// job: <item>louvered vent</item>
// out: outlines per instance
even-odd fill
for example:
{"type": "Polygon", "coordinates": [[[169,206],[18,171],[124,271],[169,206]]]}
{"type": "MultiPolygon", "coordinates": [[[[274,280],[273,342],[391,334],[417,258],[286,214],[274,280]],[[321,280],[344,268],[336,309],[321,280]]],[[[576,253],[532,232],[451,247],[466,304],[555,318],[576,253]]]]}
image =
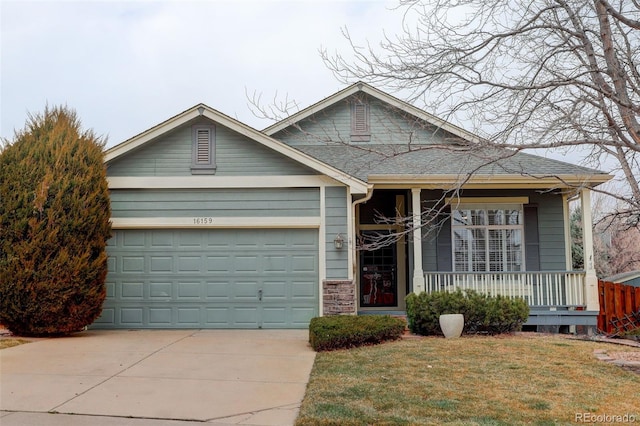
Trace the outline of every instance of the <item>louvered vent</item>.
{"type": "Polygon", "coordinates": [[[368,132],[368,127],[366,109],[366,105],[362,104],[354,104],[354,131],[356,134],[368,132]]]}
{"type": "Polygon", "coordinates": [[[210,129],[197,129],[196,134],[196,160],[197,164],[210,164],[211,160],[210,129]]]}
{"type": "Polygon", "coordinates": [[[361,102],[353,102],[351,108],[351,141],[356,142],[366,142],[370,141],[370,121],[369,104],[361,102]]]}

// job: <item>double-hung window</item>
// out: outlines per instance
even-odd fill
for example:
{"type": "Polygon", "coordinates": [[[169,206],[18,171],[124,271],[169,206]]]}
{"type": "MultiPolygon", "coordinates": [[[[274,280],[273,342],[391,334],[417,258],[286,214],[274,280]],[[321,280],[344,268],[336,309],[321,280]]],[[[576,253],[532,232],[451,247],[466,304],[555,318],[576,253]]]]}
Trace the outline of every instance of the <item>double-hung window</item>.
{"type": "Polygon", "coordinates": [[[524,270],[524,217],[522,204],[508,204],[460,204],[452,206],[451,223],[453,247],[454,271],[463,272],[511,272],[524,270]]]}

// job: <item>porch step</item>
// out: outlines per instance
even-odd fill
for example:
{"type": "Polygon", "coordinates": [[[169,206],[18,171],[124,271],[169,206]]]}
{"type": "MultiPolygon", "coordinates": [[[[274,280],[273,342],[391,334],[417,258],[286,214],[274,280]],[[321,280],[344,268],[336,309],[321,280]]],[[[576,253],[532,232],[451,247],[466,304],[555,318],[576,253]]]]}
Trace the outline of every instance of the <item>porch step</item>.
{"type": "Polygon", "coordinates": [[[565,326],[575,325],[596,326],[599,312],[595,311],[569,310],[541,310],[531,309],[529,315],[528,321],[523,324],[526,326],[565,326]]]}

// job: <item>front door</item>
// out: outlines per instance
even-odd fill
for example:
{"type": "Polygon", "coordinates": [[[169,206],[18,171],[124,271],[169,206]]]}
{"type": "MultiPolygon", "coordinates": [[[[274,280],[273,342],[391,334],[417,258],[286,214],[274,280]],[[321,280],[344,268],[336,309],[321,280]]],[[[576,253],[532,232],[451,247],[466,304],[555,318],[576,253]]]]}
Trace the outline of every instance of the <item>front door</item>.
{"type": "MultiPolygon", "coordinates": [[[[398,282],[397,259],[397,245],[396,243],[385,246],[376,248],[372,250],[363,250],[360,254],[360,307],[398,307],[398,282]]],[[[361,236],[365,241],[375,235],[379,235],[380,231],[362,231],[361,236]]]]}

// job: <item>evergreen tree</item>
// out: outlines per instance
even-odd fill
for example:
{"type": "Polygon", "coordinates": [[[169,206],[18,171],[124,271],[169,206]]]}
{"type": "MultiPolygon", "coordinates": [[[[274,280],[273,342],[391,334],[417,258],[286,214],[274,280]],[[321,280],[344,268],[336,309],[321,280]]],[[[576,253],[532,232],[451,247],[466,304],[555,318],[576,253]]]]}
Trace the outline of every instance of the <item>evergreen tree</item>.
{"type": "Polygon", "coordinates": [[[18,335],[57,335],[81,330],[99,317],[106,294],[105,283],[107,271],[106,243],[111,235],[109,195],[104,162],[104,140],[96,137],[92,131],[83,131],[76,112],[65,107],[47,107],[43,114],[30,115],[24,129],[16,133],[12,141],[3,140],[4,148],[0,153],[0,322],[18,335]]]}

